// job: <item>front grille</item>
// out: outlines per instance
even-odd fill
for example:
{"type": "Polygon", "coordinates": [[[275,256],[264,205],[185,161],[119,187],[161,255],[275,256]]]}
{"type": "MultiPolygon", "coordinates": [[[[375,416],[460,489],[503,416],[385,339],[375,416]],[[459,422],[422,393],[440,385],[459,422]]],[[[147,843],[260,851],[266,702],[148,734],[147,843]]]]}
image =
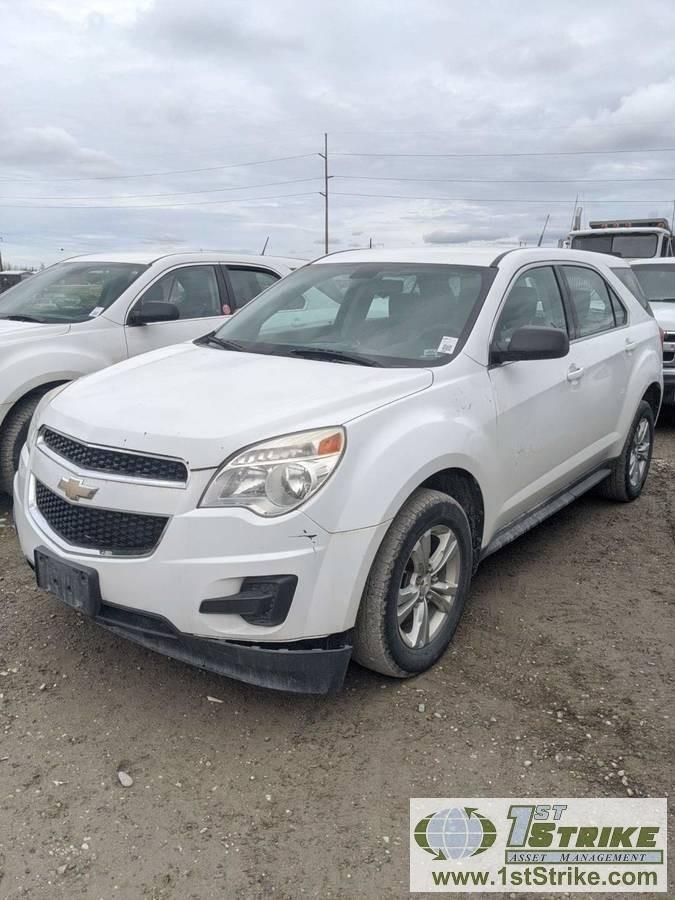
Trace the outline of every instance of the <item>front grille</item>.
{"type": "Polygon", "coordinates": [[[123,475],[136,478],[185,483],[188,476],[187,467],[180,461],[89,446],[45,427],[41,435],[45,445],[58,455],[85,469],[123,475]]]}
{"type": "Polygon", "coordinates": [[[168,519],[162,516],[134,514],[72,504],[59,497],[40,482],[36,480],[36,501],[37,509],[53,530],[70,545],[120,555],[144,555],[149,553],[157,546],[168,519]]]}

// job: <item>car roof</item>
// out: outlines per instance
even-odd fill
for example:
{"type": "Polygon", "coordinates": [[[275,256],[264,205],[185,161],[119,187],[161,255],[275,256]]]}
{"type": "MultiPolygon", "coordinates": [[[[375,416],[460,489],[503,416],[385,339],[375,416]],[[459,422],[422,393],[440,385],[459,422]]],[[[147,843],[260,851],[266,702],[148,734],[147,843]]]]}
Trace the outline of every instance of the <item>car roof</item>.
{"type": "Polygon", "coordinates": [[[22,269],[4,269],[0,271],[0,275],[15,275],[32,274],[32,270],[22,269]]]}
{"type": "Polygon", "coordinates": [[[628,263],[624,259],[594,252],[559,248],[538,248],[540,247],[502,249],[498,247],[481,248],[449,247],[416,247],[392,249],[371,249],[340,251],[318,258],[312,264],[371,262],[376,263],[417,263],[478,266],[499,266],[505,261],[505,265],[516,267],[539,261],[558,262],[586,262],[597,266],[628,267],[628,263]]]}
{"type": "Polygon", "coordinates": [[[230,264],[249,263],[276,265],[282,265],[292,269],[305,264],[307,260],[285,257],[242,254],[234,252],[211,250],[183,250],[179,251],[171,250],[164,251],[156,250],[150,251],[122,251],[79,255],[67,258],[64,262],[84,261],[96,263],[125,263],[147,265],[172,257],[171,261],[182,262],[195,262],[209,260],[230,264]]]}
{"type": "Polygon", "coordinates": [[[659,226],[628,226],[624,227],[613,227],[590,229],[582,229],[569,232],[569,237],[582,236],[601,236],[604,234],[652,234],[656,233],[670,235],[670,231],[659,226]]]}

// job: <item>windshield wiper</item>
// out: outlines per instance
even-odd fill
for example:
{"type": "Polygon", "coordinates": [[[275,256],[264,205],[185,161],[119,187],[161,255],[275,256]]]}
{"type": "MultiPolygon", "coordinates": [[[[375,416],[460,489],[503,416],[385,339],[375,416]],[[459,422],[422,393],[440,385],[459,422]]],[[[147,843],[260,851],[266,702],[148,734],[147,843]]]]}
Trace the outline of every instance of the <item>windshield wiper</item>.
{"type": "Polygon", "coordinates": [[[375,367],[382,367],[383,364],[373,358],[357,353],[321,347],[301,346],[289,348],[286,352],[288,355],[297,356],[305,358],[351,363],[361,365],[375,367]]]}
{"type": "Polygon", "coordinates": [[[44,324],[44,320],[28,315],[14,314],[4,316],[0,316],[1,319],[6,320],[21,322],[26,322],[44,324]]]}
{"type": "Polygon", "coordinates": [[[200,345],[212,344],[220,347],[226,350],[243,351],[244,348],[239,344],[235,342],[222,339],[218,337],[213,333],[209,333],[193,341],[195,344],[200,345]]]}

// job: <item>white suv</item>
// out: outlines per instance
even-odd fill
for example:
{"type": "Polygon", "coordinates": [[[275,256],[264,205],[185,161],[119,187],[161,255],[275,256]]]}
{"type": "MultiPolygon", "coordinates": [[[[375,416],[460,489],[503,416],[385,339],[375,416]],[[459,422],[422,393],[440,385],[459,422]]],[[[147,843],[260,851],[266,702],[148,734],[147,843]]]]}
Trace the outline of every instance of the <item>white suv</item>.
{"type": "Polygon", "coordinates": [[[463,251],[410,249],[403,251],[352,251],[322,258],[285,278],[206,338],[162,350],[87,377],[45,400],[35,419],[15,482],[15,515],[21,546],[42,587],[116,633],[182,660],[251,682],[287,690],[324,692],[340,687],[350,657],[381,673],[401,677],[424,671],[444,653],[462,613],[473,573],[479,561],[594,486],[615,500],[630,501],[641,493],[650,465],[655,420],[662,397],[661,346],[658,325],[609,267],[623,264],[606,256],[566,250],[463,251]],[[317,290],[332,313],[316,322],[317,290]]]}
{"type": "Polygon", "coordinates": [[[56,264],[0,295],[0,491],[9,492],[33,411],[43,395],[51,388],[142,352],[196,337],[221,325],[224,316],[246,304],[251,298],[302,263],[296,260],[206,252],[186,252],[169,254],[133,253],[75,257],[56,264]]]}
{"type": "Polygon", "coordinates": [[[675,405],[675,258],[647,260],[639,263],[634,262],[632,266],[644,295],[647,299],[656,320],[663,332],[663,352],[664,404],[675,405]]]}

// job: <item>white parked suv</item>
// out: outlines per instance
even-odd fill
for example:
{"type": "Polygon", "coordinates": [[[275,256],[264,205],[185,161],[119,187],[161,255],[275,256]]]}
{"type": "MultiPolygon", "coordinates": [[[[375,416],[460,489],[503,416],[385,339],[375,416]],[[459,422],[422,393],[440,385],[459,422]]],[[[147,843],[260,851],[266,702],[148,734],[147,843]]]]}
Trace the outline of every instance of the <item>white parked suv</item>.
{"type": "Polygon", "coordinates": [[[16,285],[0,296],[0,491],[9,492],[33,411],[42,396],[52,388],[131,356],[198,336],[221,325],[224,317],[247,303],[254,296],[299,265],[302,261],[258,256],[240,256],[214,252],[132,253],[82,256],[65,260],[16,285]]]}
{"type": "Polygon", "coordinates": [[[631,264],[643,293],[647,299],[657,321],[663,332],[664,341],[663,352],[664,404],[675,405],[675,258],[670,259],[657,259],[631,264]]]}
{"type": "Polygon", "coordinates": [[[325,257],[287,276],[206,338],[157,351],[82,379],[44,400],[35,417],[15,483],[15,515],[21,546],[39,585],[117,634],[198,666],[254,683],[294,691],[325,692],[340,687],[350,657],[382,674],[403,677],[424,671],[443,654],[460,619],[475,567],[485,557],[594,486],[616,501],[631,501],[641,493],[651,461],[654,423],[662,397],[661,344],[657,323],[610,268],[626,264],[606,256],[566,250],[522,249],[507,252],[411,249],[400,251],[352,251],[325,257]],[[317,319],[316,291],[332,304],[330,321],[317,319]]]}

